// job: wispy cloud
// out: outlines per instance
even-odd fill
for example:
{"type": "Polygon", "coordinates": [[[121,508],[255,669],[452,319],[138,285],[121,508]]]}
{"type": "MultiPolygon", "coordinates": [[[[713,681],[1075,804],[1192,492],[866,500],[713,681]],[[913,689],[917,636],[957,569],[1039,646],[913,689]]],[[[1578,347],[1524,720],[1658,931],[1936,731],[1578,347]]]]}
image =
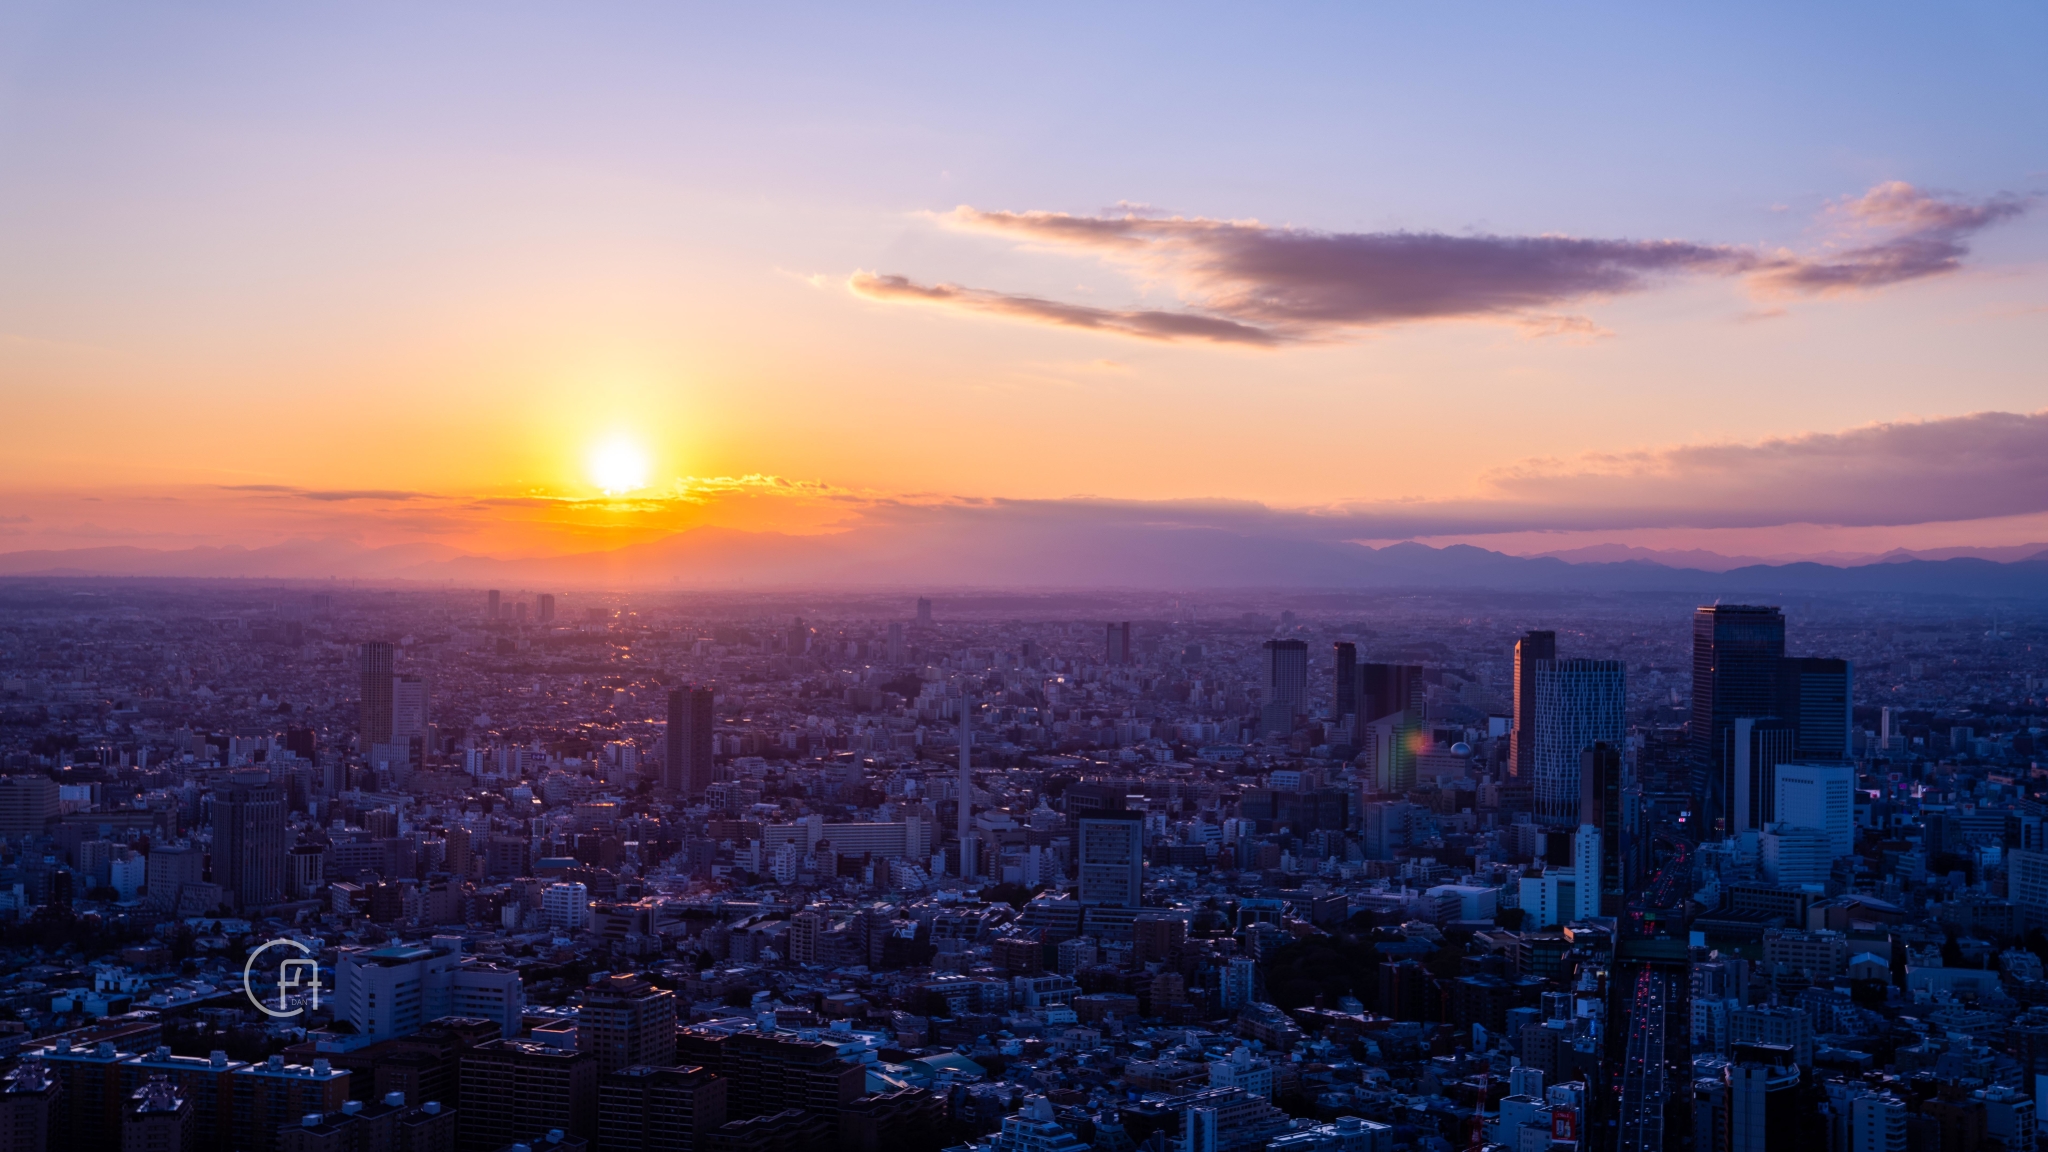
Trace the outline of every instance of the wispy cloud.
{"type": "Polygon", "coordinates": [[[902,276],[856,273],[848,282],[854,293],[872,300],[934,304],[1065,327],[1096,330],[1160,341],[1197,339],[1223,343],[1270,347],[1283,339],[1267,329],[1213,316],[1158,310],[1116,310],[968,288],[950,284],[919,285],[902,276]]]}
{"type": "Polygon", "coordinates": [[[1599,335],[1597,324],[1559,311],[1587,301],[1643,291],[1670,279],[1705,276],[1742,279],[1764,293],[1813,295],[1865,291],[1956,271],[1975,232],[2023,212],[2030,201],[2009,195],[1978,202],[1941,197],[1895,181],[1830,207],[1824,218],[1843,238],[1810,255],[1688,240],[1640,240],[1418,232],[1336,233],[1199,217],[1163,216],[1136,210],[1101,216],[958,209],[944,218],[953,227],[1003,236],[1025,244],[1092,255],[1172,287],[1183,305],[1178,309],[1107,308],[951,284],[923,284],[901,274],[857,273],[847,283],[853,293],[874,301],[919,304],[1160,341],[1197,340],[1262,348],[1326,340],[1360,329],[1432,320],[1493,320],[1517,324],[1533,335],[1599,335]]]}
{"type": "Polygon", "coordinates": [[[416,491],[379,489],[309,489],[286,485],[266,484],[219,485],[222,490],[280,495],[321,502],[376,501],[406,501],[432,499],[432,494],[416,491]]]}

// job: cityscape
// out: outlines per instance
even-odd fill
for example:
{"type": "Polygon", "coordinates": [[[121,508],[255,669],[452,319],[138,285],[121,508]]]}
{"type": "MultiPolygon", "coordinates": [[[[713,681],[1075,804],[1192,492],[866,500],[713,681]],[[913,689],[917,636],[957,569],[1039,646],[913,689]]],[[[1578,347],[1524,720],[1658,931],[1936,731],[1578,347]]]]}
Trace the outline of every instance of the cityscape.
{"type": "Polygon", "coordinates": [[[2048,1152],[2048,4],[1920,4],[1005,4],[15,0],[0,13],[0,1152],[2048,1152]]]}
{"type": "Polygon", "coordinates": [[[2040,618],[1963,602],[1686,605],[1680,597],[1557,597],[1503,608],[1494,596],[718,596],[36,580],[0,588],[0,1044],[12,1066],[0,1103],[17,1147],[357,1150],[888,1148],[1189,1152],[1506,1148],[1755,1149],[1789,1138],[1861,1151],[2029,1146],[2048,1084],[2048,837],[2041,753],[2048,643],[2040,618]],[[292,955],[318,963],[311,980],[274,965],[292,955]]]}

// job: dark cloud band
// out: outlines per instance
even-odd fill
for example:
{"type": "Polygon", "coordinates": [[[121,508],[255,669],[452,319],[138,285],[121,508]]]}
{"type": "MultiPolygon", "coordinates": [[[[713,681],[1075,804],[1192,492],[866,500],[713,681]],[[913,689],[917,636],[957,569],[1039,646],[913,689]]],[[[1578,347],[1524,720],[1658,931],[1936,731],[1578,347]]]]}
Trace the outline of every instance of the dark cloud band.
{"type": "Polygon", "coordinates": [[[2021,213],[2029,202],[2010,195],[1976,203],[1942,198],[1896,182],[1832,207],[1827,215],[1854,240],[1843,247],[1802,255],[1680,240],[1633,241],[1549,236],[1452,235],[1426,232],[1333,233],[1202,218],[956,210],[949,218],[956,226],[1055,248],[1085,252],[1173,283],[1187,306],[1181,310],[1111,309],[953,285],[923,285],[901,275],[857,274],[848,286],[868,299],[934,305],[1034,322],[1165,341],[1196,340],[1261,347],[1329,339],[1350,330],[1430,320],[1548,320],[1534,331],[1570,331],[1545,312],[1594,299],[1642,291],[1661,281],[1686,276],[1741,278],[1763,293],[1808,295],[1874,289],[1958,270],[1975,232],[2021,213]]]}

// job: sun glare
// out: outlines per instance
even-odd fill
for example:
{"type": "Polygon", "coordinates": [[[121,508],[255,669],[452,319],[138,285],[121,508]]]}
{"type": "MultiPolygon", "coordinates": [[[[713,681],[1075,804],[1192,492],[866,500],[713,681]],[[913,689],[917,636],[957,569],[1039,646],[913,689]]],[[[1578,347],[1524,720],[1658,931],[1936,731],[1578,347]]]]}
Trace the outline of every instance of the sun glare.
{"type": "Polygon", "coordinates": [[[649,461],[646,453],[636,444],[622,437],[602,442],[591,451],[589,462],[591,480],[607,495],[622,495],[648,486],[649,461]]]}

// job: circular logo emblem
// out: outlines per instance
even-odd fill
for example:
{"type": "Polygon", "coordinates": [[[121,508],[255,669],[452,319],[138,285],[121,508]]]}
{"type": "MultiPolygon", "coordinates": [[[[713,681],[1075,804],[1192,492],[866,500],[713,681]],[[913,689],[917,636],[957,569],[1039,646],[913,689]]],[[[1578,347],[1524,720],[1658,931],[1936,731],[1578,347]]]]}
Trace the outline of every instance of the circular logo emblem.
{"type": "MultiPolygon", "coordinates": [[[[318,964],[310,947],[291,938],[277,938],[265,943],[251,952],[244,969],[244,988],[246,997],[260,1011],[274,1018],[290,1018],[319,1007],[320,980],[318,964]],[[265,1003],[257,991],[254,977],[258,960],[268,951],[280,948],[297,950],[301,955],[281,954],[274,969],[276,986],[275,1007],[265,1003]],[[304,992],[310,1001],[299,1007],[288,1007],[289,997],[293,992],[304,992]]],[[[266,967],[266,976],[273,971],[266,967]]]]}

